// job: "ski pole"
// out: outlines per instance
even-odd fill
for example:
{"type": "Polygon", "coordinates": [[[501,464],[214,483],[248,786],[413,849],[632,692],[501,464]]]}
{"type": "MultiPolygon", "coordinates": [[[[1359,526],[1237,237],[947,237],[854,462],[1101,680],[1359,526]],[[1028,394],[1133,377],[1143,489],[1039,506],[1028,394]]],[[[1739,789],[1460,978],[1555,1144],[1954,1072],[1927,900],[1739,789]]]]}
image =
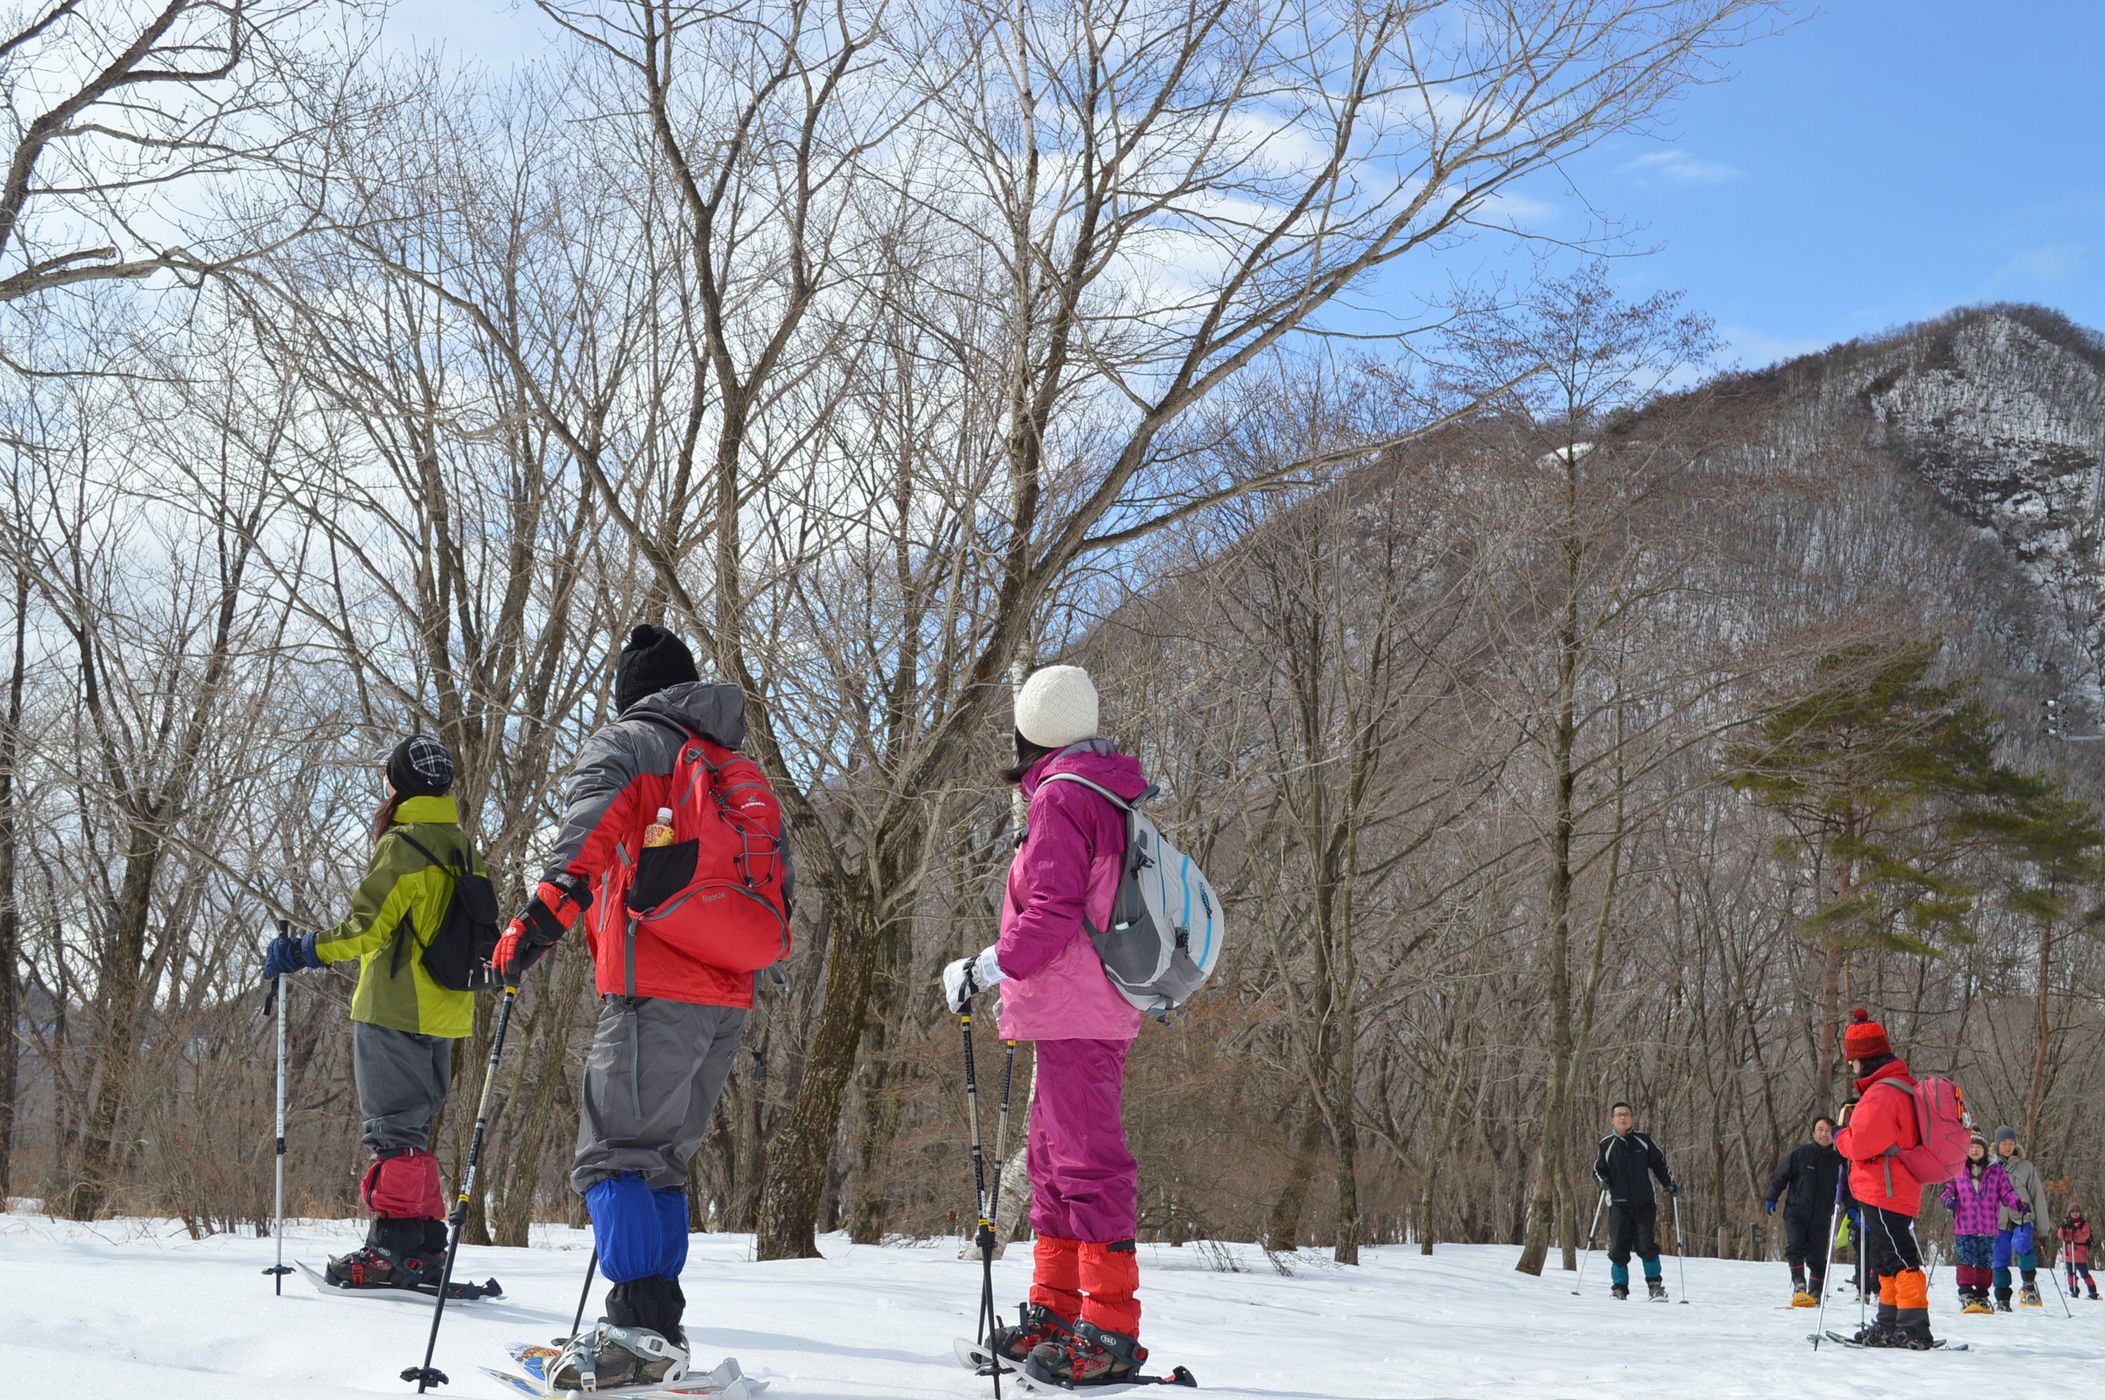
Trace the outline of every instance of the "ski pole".
{"type": "Polygon", "coordinates": [[[592,1251],[570,1333],[570,1337],[576,1337],[581,1329],[582,1317],[593,1281],[596,1275],[598,1254],[596,1244],[592,1251]]]}
{"type": "Polygon", "coordinates": [[[1681,1291],[1684,1296],[1678,1301],[1683,1305],[1687,1305],[1689,1301],[1686,1296],[1685,1245],[1682,1232],[1677,1190],[1670,1194],[1674,1216],[1677,1265],[1681,1291]]]}
{"type": "Polygon", "coordinates": [[[2063,1303],[2065,1315],[2070,1317],[2074,1316],[2069,1306],[2068,1296],[2060,1287],[2058,1278],[2054,1276],[2054,1270],[2050,1268],[2043,1271],[2048,1272],[2059,1298],[2063,1303]]]}
{"type": "Polygon", "coordinates": [[[423,1366],[407,1368],[400,1374],[403,1381],[415,1381],[420,1395],[431,1385],[448,1384],[448,1378],[431,1364],[461,1237],[470,1206],[484,1135],[494,1095],[497,1071],[511,1016],[518,995],[517,976],[515,972],[504,988],[467,1157],[456,1202],[449,1221],[450,1235],[423,1366]]]}
{"type": "Polygon", "coordinates": [[[988,1207],[989,1221],[998,1220],[1003,1178],[1005,1174],[1005,1147],[1010,1111],[1014,1064],[1017,1042],[1013,1040],[1004,1040],[1005,1054],[1001,1097],[998,1110],[994,1157],[995,1169],[988,1207]]]}
{"type": "MultiPolygon", "coordinates": [[[[983,1275],[979,1314],[976,1323],[981,1343],[991,1354],[995,1324],[992,1279],[992,1257],[994,1240],[977,1102],[976,1072],[971,1013],[967,1010],[960,1012],[960,1025],[963,1044],[971,1158],[974,1176],[978,1217],[975,1240],[981,1252],[983,1275]]],[[[1001,1367],[999,1357],[994,1357],[991,1362],[996,1400],[1001,1394],[1001,1367]]]]}
{"type": "Polygon", "coordinates": [[[1824,1316],[1826,1303],[1829,1292],[1828,1279],[1833,1265],[1836,1237],[1839,1231],[1842,1208],[1838,1182],[1837,1197],[1831,1214],[1826,1246],[1826,1264],[1821,1275],[1820,1305],[1815,1332],[1811,1339],[1816,1352],[1824,1335],[1824,1316]]]}
{"type": "MultiPolygon", "coordinates": [[[[273,1233],[276,1253],[275,1265],[262,1271],[274,1277],[274,1294],[282,1297],[282,1277],[292,1271],[283,1262],[283,1189],[286,1152],[286,1016],[283,979],[282,973],[272,981],[267,997],[266,1015],[275,1010],[276,1032],[274,1215],[273,1233]]],[[[281,918],[277,921],[281,935],[290,936],[287,921],[281,918]]]]}
{"type": "Polygon", "coordinates": [[[1597,1200],[1596,1210],[1588,1230],[1586,1249],[1581,1255],[1580,1264],[1572,1295],[1580,1296],[1585,1267],[1593,1251],[1601,1214],[1609,1196],[1608,1190],[1603,1187],[1597,1200]]]}

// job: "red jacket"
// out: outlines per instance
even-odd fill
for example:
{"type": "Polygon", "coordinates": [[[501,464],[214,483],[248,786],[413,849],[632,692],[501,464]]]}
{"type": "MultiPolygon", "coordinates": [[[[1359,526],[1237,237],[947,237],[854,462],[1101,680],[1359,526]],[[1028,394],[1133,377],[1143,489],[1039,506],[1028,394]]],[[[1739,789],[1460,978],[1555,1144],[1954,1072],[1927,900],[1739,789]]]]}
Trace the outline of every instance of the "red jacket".
{"type": "Polygon", "coordinates": [[[1874,1206],[1912,1217],[1920,1213],[1923,1185],[1895,1158],[1886,1155],[1888,1149],[1920,1146],[1920,1134],[1912,1094],[1914,1083],[1905,1062],[1897,1057],[1855,1082],[1860,1101],[1835,1136],[1835,1146],[1849,1162],[1849,1187],[1852,1196],[1862,1205],[1874,1206]]]}

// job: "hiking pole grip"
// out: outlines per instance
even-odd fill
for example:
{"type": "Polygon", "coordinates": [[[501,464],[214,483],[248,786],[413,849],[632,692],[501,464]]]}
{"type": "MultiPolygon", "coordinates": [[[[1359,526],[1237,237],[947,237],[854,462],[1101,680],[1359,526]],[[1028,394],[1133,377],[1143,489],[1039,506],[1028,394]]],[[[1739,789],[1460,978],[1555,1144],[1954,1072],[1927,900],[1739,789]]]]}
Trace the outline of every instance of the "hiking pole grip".
{"type": "Polygon", "coordinates": [[[422,1366],[406,1368],[400,1375],[403,1381],[415,1381],[420,1396],[431,1386],[450,1383],[444,1373],[431,1366],[463,1227],[470,1209],[481,1150],[493,1098],[499,1062],[518,993],[516,977],[505,986],[488,1059],[466,1162],[462,1171],[460,1187],[450,1219],[449,1242],[422,1366]]]}

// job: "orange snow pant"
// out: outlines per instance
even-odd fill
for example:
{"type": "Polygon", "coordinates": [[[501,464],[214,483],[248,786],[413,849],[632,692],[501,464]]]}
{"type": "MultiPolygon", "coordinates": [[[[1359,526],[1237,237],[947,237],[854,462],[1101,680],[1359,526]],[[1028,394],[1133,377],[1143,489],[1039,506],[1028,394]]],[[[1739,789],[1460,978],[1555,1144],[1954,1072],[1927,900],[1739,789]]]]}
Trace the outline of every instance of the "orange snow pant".
{"type": "Polygon", "coordinates": [[[1067,1319],[1085,1321],[1106,1331],[1137,1339],[1141,1310],[1137,1297],[1138,1279],[1136,1244],[1131,1239],[1107,1243],[1087,1242],[1040,1235],[1036,1242],[1034,1280],[1029,1301],[1067,1319]]]}

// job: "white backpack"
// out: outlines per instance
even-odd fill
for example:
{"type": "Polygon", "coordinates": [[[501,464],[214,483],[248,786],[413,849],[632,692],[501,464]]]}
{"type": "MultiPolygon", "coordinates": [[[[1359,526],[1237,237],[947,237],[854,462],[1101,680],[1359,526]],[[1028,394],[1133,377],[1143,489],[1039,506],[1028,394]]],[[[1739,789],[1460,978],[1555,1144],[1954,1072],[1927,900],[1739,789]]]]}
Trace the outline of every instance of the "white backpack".
{"type": "Polygon", "coordinates": [[[1144,1011],[1164,1018],[1181,1007],[1205,982],[1217,964],[1223,941],[1222,911],[1214,888],[1196,864],[1167,840],[1138,806],[1158,791],[1153,785],[1131,802],[1075,773],[1051,773],[1043,782],[1066,781],[1083,785],[1111,802],[1127,816],[1128,836],[1125,860],[1108,927],[1101,931],[1084,921],[1110,981],[1130,1003],[1144,1011]]]}

